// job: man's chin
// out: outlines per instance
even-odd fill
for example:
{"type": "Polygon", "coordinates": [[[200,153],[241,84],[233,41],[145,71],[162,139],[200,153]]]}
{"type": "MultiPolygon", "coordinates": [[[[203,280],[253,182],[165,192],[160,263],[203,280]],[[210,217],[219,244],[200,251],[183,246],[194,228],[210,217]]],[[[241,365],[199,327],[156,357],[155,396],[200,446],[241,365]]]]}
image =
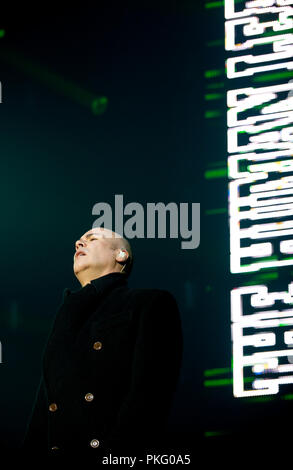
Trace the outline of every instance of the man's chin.
{"type": "Polygon", "coordinates": [[[85,263],[79,262],[75,262],[73,266],[73,269],[74,273],[76,276],[88,268],[89,268],[89,265],[85,263]]]}

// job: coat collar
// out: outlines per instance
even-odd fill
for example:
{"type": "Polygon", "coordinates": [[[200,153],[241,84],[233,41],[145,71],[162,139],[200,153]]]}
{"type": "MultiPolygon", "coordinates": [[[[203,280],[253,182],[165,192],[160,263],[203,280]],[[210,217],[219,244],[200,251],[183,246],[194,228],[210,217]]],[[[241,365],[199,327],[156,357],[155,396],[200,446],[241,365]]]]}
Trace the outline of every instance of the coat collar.
{"type": "Polygon", "coordinates": [[[97,290],[98,294],[100,294],[105,290],[111,289],[115,287],[126,286],[127,284],[127,280],[124,274],[117,272],[113,272],[98,278],[91,281],[91,284],[94,285],[95,289],[97,290]]]}
{"type": "Polygon", "coordinates": [[[115,273],[111,273],[93,280],[78,290],[72,292],[68,289],[65,289],[63,296],[63,308],[70,314],[70,323],[73,331],[78,331],[95,310],[102,300],[109,295],[115,288],[127,286],[127,280],[124,274],[116,272],[115,273]]]}
{"type": "MultiPolygon", "coordinates": [[[[110,290],[113,288],[123,286],[127,286],[127,279],[124,274],[117,272],[113,272],[95,279],[85,286],[83,287],[89,286],[89,284],[93,285],[98,295],[100,295],[106,291],[110,290]]],[[[65,288],[63,292],[63,301],[68,296],[73,293],[75,293],[68,288],[65,288]]],[[[80,292],[85,288],[82,288],[78,291],[80,292]]]]}

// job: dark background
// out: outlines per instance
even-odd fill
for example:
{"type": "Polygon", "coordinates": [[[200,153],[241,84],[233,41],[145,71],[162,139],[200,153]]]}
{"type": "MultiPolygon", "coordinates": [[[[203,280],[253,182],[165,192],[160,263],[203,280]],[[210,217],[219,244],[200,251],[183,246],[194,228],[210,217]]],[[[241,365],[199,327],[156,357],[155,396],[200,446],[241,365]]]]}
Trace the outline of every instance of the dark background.
{"type": "Polygon", "coordinates": [[[214,441],[207,433],[213,430],[228,436],[242,429],[253,417],[267,415],[268,403],[248,404],[233,397],[232,386],[209,389],[204,386],[204,370],[231,366],[229,247],[227,211],[227,179],[210,181],[203,177],[207,169],[226,166],[225,98],[211,105],[204,99],[208,82],[204,71],[225,68],[223,8],[207,9],[202,1],[171,1],[125,2],[101,1],[92,6],[85,4],[37,8],[26,4],[4,12],[0,20],[6,35],[0,39],[0,77],[2,85],[2,103],[0,108],[1,144],[1,321],[2,362],[0,366],[1,400],[0,442],[3,449],[18,446],[23,436],[39,380],[41,353],[64,288],[80,288],[71,271],[75,240],[90,228],[96,218],[90,213],[95,202],[114,203],[114,194],[124,194],[124,203],[139,202],[145,207],[147,202],[199,202],[201,206],[201,243],[196,250],[181,250],[180,239],[131,239],[136,264],[128,284],[134,287],[156,287],[170,290],[176,298],[181,312],[184,337],[184,354],[181,375],[170,420],[170,430],[178,441],[192,446],[201,439],[214,441]],[[107,96],[108,104],[104,114],[94,114],[90,106],[79,103],[74,92],[67,94],[49,79],[51,72],[96,96],[107,96]],[[204,119],[209,106],[220,113],[218,119],[204,119]],[[221,213],[209,216],[209,210],[221,208],[221,213]]]}

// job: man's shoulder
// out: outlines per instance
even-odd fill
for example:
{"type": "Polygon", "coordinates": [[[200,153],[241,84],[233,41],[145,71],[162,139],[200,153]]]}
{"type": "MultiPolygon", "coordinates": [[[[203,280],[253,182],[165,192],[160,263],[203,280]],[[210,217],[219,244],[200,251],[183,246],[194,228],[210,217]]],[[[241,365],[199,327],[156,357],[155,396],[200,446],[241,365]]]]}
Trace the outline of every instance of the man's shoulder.
{"type": "Polygon", "coordinates": [[[175,298],[171,292],[167,290],[163,289],[155,288],[128,288],[128,294],[130,298],[139,303],[152,303],[156,301],[161,302],[167,301],[170,302],[176,302],[175,298]]]}
{"type": "Polygon", "coordinates": [[[129,289],[129,293],[130,297],[128,298],[127,307],[133,314],[133,318],[140,319],[148,324],[155,322],[157,326],[160,322],[163,328],[167,320],[169,326],[174,325],[180,329],[180,313],[176,299],[170,291],[163,289],[153,288],[151,289],[143,288],[137,289],[129,289]]]}

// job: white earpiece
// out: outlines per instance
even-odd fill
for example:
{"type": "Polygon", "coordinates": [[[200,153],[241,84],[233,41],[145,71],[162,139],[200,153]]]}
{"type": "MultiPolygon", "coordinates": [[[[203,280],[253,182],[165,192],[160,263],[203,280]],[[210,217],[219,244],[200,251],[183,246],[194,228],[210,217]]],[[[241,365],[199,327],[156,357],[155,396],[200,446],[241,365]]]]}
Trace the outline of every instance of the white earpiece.
{"type": "Polygon", "coordinates": [[[126,254],[121,250],[120,249],[119,255],[124,258],[125,258],[126,254]]]}

